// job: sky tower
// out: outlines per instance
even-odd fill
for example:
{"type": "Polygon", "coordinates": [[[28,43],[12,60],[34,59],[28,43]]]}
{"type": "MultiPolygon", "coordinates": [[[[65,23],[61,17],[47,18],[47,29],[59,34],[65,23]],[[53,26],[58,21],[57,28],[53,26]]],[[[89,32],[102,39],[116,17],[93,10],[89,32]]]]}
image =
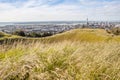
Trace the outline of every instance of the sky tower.
{"type": "Polygon", "coordinates": [[[87,28],[89,26],[89,22],[87,17],[87,28]]]}

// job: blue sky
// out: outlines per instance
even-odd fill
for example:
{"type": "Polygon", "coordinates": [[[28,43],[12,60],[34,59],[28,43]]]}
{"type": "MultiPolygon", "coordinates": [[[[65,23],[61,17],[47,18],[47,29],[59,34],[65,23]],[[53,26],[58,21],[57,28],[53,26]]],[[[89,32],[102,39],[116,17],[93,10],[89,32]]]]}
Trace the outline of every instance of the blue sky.
{"type": "Polygon", "coordinates": [[[90,20],[103,20],[107,21],[116,20],[120,20],[120,0],[0,0],[0,22],[17,21],[73,21],[86,20],[87,16],[89,19],[90,20]]]}

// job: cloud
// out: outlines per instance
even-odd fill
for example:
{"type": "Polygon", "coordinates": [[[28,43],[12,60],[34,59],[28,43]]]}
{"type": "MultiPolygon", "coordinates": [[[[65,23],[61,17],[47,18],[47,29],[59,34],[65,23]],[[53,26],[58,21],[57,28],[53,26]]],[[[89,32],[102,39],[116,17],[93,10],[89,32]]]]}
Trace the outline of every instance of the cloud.
{"type": "Polygon", "coordinates": [[[120,20],[120,8],[119,10],[120,5],[120,1],[116,0],[111,0],[113,1],[107,0],[103,0],[101,3],[100,0],[67,0],[27,0],[22,2],[21,1],[13,2],[0,2],[0,16],[1,16],[0,20],[1,22],[4,21],[40,21],[63,20],[85,20],[87,16],[88,18],[89,16],[90,20],[120,20]]]}

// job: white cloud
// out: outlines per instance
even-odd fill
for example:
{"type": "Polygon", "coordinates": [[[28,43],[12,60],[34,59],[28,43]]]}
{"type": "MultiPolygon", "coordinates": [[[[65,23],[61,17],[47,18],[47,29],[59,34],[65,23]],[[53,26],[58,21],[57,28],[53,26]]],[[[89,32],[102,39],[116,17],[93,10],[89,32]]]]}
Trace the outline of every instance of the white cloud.
{"type": "MultiPolygon", "coordinates": [[[[42,21],[59,20],[85,20],[87,16],[92,20],[120,20],[120,11],[119,7],[120,7],[119,3],[120,3],[119,1],[107,2],[106,2],[99,3],[99,1],[93,0],[94,1],[88,0],[80,0],[79,3],[69,4],[65,2],[61,4],[55,5],[49,5],[47,0],[29,0],[28,2],[20,3],[10,4],[12,3],[0,3],[0,22],[5,21],[42,21]],[[20,7],[16,7],[16,4],[20,5],[18,6],[20,7]],[[98,4],[103,6],[97,6],[95,5],[99,5],[98,4]],[[88,1],[90,2],[87,2],[88,1]]],[[[55,0],[49,0],[50,2],[55,0]]]]}
{"type": "Polygon", "coordinates": [[[15,8],[14,7],[7,3],[0,3],[0,11],[4,11],[7,10],[15,8]]]}

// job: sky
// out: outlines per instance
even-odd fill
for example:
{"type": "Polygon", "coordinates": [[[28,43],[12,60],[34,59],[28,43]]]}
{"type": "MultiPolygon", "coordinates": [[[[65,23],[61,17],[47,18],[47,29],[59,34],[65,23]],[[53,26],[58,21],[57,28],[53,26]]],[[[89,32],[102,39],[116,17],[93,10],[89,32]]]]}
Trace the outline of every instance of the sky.
{"type": "Polygon", "coordinates": [[[79,21],[86,20],[87,16],[89,20],[98,21],[120,21],[120,0],[0,0],[0,22],[16,22],[33,21],[79,21]]]}

